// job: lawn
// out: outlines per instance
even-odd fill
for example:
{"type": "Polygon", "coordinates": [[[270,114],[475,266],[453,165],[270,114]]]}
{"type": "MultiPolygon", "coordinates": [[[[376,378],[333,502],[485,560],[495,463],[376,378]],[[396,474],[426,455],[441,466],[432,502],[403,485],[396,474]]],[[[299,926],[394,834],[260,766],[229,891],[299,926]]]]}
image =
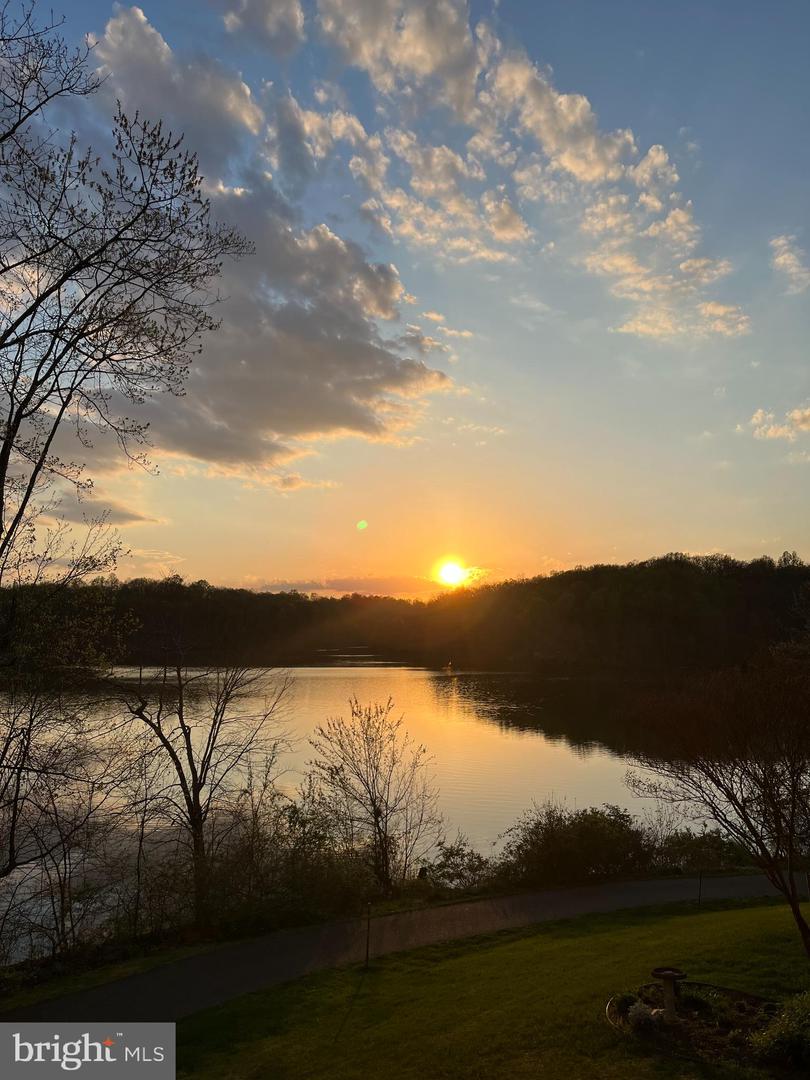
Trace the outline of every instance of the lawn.
{"type": "Polygon", "coordinates": [[[355,967],[317,974],[292,984],[240,998],[223,1007],[196,1015],[178,1024],[178,1076],[186,1080],[290,1080],[326,1078],[330,1080],[492,1080],[530,1077],[545,1080],[643,1080],[651,1078],[759,1080],[768,1074],[752,1069],[708,1070],[683,1061],[665,1061],[615,1034],[604,1021],[604,1006],[611,993],[646,982],[652,967],[666,963],[679,965],[692,977],[778,998],[810,987],[810,968],[784,905],[762,903],[743,905],[682,906],[587,917],[455,944],[423,949],[374,961],[367,973],[355,967]]]}

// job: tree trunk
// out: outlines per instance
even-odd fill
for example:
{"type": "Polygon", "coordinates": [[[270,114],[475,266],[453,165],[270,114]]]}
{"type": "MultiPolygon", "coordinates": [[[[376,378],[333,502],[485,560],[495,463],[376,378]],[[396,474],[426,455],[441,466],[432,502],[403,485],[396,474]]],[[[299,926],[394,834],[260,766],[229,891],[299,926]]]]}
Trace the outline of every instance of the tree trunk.
{"type": "Polygon", "coordinates": [[[800,903],[797,897],[793,897],[788,899],[792,914],[801,938],[806,953],[810,958],[810,926],[806,920],[801,910],[800,903]]]}
{"type": "Polygon", "coordinates": [[[192,825],[193,863],[194,911],[194,920],[197,930],[207,930],[210,923],[208,857],[205,848],[202,823],[192,825]]]}

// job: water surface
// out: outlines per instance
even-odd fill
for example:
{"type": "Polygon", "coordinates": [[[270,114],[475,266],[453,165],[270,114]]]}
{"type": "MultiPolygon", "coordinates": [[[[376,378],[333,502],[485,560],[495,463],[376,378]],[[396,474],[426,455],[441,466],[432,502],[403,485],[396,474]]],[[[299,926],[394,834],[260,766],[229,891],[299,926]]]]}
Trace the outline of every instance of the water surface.
{"type": "Polygon", "coordinates": [[[290,769],[283,782],[293,785],[312,753],[307,741],[315,726],[331,716],[349,715],[349,699],[355,695],[363,706],[392,698],[408,732],[427,747],[434,759],[431,766],[441,792],[440,805],[451,834],[460,828],[478,848],[485,851],[514,820],[535,801],[553,798],[575,808],[611,802],[640,812],[645,806],[633,797],[623,781],[629,764],[620,746],[609,747],[592,736],[599,729],[598,700],[586,705],[562,683],[530,683],[523,675],[466,673],[364,663],[342,666],[292,668],[293,684],[282,721],[294,741],[293,749],[283,759],[290,769]]]}

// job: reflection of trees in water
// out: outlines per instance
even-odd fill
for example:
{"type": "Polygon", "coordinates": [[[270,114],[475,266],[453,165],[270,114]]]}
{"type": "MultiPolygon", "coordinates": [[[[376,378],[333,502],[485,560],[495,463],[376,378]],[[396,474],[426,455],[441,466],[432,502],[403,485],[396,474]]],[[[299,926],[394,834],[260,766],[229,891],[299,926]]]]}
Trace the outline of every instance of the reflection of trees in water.
{"type": "Polygon", "coordinates": [[[522,674],[454,673],[437,675],[432,680],[434,694],[443,707],[468,712],[503,729],[537,733],[554,742],[563,742],[576,753],[584,757],[598,749],[622,756],[642,752],[667,757],[667,741],[666,731],[659,729],[642,705],[644,691],[625,685],[575,679],[540,679],[522,674]]]}

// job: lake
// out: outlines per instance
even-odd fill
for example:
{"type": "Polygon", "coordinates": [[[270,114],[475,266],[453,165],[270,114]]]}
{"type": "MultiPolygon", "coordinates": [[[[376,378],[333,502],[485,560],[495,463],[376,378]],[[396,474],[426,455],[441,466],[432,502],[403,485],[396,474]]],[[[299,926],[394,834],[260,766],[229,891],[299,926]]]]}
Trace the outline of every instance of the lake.
{"type": "Polygon", "coordinates": [[[581,688],[565,680],[533,681],[522,675],[447,671],[364,663],[290,669],[294,680],[282,721],[295,743],[283,760],[290,769],[282,782],[293,787],[311,754],[307,741],[315,726],[330,716],[348,715],[348,700],[355,695],[362,705],[394,699],[396,715],[404,715],[404,728],[428,749],[434,759],[432,768],[440,790],[440,804],[451,838],[459,828],[479,850],[486,851],[515,819],[534,802],[553,798],[575,809],[611,801],[641,814],[647,804],[635,799],[623,782],[628,766],[624,750],[592,737],[599,728],[601,694],[582,696],[581,688]]]}

